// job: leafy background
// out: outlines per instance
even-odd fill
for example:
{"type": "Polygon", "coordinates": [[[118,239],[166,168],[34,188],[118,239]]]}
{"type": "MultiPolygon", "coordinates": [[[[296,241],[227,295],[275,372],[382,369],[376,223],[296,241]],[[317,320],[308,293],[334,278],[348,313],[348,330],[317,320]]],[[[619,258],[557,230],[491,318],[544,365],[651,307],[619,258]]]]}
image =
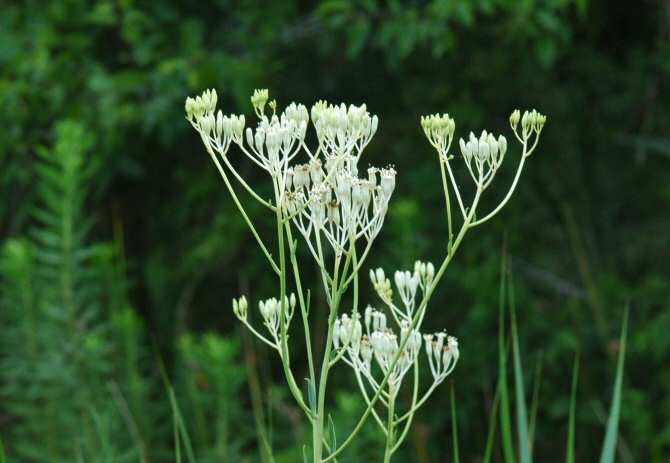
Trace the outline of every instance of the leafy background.
{"type": "MultiPolygon", "coordinates": [[[[618,347],[617,337],[625,304],[631,312],[618,461],[663,462],[670,456],[670,312],[668,308],[670,118],[667,113],[670,66],[670,3],[664,0],[618,1],[561,0],[303,1],[24,1],[3,6],[0,22],[0,230],[3,243],[0,261],[0,433],[9,461],[174,461],[172,413],[160,370],[164,366],[182,410],[198,461],[266,461],[265,447],[271,446],[278,461],[297,461],[308,430],[287,395],[276,362],[235,325],[230,298],[245,291],[253,300],[275,294],[260,254],[183,115],[183,98],[209,87],[217,88],[224,111],[252,114],[248,96],[255,87],[269,87],[281,106],[295,100],[310,105],[319,98],[366,104],[382,120],[365,162],[395,165],[401,175],[387,221],[368,265],[407,268],[416,258],[437,259],[444,247],[446,232],[434,154],[420,133],[419,115],[447,111],[457,120],[457,137],[482,128],[507,133],[507,116],[515,107],[536,108],[549,116],[539,151],[533,157],[513,201],[493,222],[470,235],[434,300],[428,323],[459,336],[463,354],[454,376],[462,461],[480,460],[497,373],[497,288],[503,235],[511,252],[527,390],[537,389],[540,398],[534,452],[538,462],[563,459],[574,351],[581,351],[577,444],[577,461],[594,461],[600,449],[618,347]]],[[[420,413],[400,461],[442,462],[451,460],[451,428],[447,387],[420,413]]],[[[347,429],[361,411],[352,380],[343,369],[337,378],[339,393],[330,397],[338,429],[347,429]]],[[[371,426],[342,461],[369,461],[378,458],[378,437],[371,426]]],[[[257,185],[265,178],[242,160],[239,169],[257,185]]],[[[501,195],[514,170],[509,166],[497,179],[501,195]]],[[[316,330],[326,322],[316,298],[316,330]]],[[[259,224],[262,233],[271,233],[270,217],[259,224]]],[[[374,301],[368,288],[362,300],[374,301]]]]}

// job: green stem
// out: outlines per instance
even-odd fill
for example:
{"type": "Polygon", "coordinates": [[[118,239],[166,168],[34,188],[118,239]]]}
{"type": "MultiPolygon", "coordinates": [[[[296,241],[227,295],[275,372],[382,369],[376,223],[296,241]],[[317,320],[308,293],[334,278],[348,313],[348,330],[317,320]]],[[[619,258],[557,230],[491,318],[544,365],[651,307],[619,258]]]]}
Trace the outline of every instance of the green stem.
{"type": "Polygon", "coordinates": [[[322,443],[323,437],[323,433],[326,386],[330,367],[329,359],[331,354],[332,346],[333,328],[339,304],[340,295],[338,291],[333,294],[328,323],[328,330],[321,371],[318,390],[318,400],[317,411],[313,428],[313,445],[314,463],[322,463],[323,447],[322,443]]]}
{"type": "MultiPolygon", "coordinates": [[[[209,153],[217,168],[233,200],[241,214],[245,220],[257,242],[268,260],[274,272],[279,275],[280,271],[271,255],[265,246],[252,223],[245,210],[241,204],[221,165],[215,155],[211,152],[209,153]]],[[[278,214],[281,208],[275,208],[278,214]]]]}
{"type": "MultiPolygon", "coordinates": [[[[342,287],[348,271],[354,252],[354,243],[352,239],[350,251],[347,254],[340,277],[340,265],[341,255],[336,255],[335,257],[332,288],[330,298],[330,309],[328,323],[328,331],[321,369],[318,391],[318,397],[316,417],[313,426],[313,443],[314,463],[321,463],[323,452],[323,428],[325,417],[325,398],[329,371],[331,367],[330,360],[333,344],[333,329],[335,320],[337,316],[342,294],[342,287]]],[[[332,454],[328,459],[335,457],[332,454]]]]}
{"type": "MultiPolygon", "coordinates": [[[[279,278],[280,282],[280,302],[281,306],[280,315],[280,339],[279,339],[283,369],[291,392],[298,404],[310,419],[313,419],[313,413],[305,403],[300,390],[296,383],[290,368],[290,361],[288,347],[288,339],[285,313],[289,309],[286,305],[286,260],[284,238],[284,230],[282,224],[282,212],[280,207],[276,207],[277,230],[278,244],[279,248],[280,268],[279,278]]],[[[277,186],[275,183],[275,197],[279,197],[277,186]]]]}
{"type": "MultiPolygon", "coordinates": [[[[452,249],[451,248],[453,237],[453,232],[452,217],[450,205],[450,197],[444,164],[444,162],[440,159],[439,161],[440,167],[446,206],[447,211],[448,225],[448,250],[452,249]]],[[[446,152],[445,157],[449,155],[446,152]]]]}
{"type": "MultiPolygon", "coordinates": [[[[413,388],[412,403],[410,409],[416,411],[415,407],[416,407],[418,395],[419,366],[419,362],[415,362],[414,367],[414,381],[413,388]]],[[[413,418],[414,412],[407,417],[407,421],[401,434],[397,440],[392,450],[394,452],[398,449],[406,437],[410,428],[413,418]]],[[[402,417],[394,422],[397,426],[402,420],[402,417]]]]}
{"type": "Polygon", "coordinates": [[[312,347],[309,323],[307,310],[307,306],[304,299],[296,253],[296,246],[292,236],[290,223],[286,222],[285,226],[286,230],[286,234],[289,241],[290,258],[294,275],[303,324],[308,361],[309,372],[310,376],[311,384],[315,384],[315,371],[312,351],[312,347]]]}
{"type": "Polygon", "coordinates": [[[395,449],[394,444],[394,412],[396,393],[389,388],[389,401],[387,421],[388,421],[387,426],[386,444],[384,458],[384,463],[390,463],[392,455],[395,449]]]}
{"type": "Polygon", "coordinates": [[[527,149],[527,138],[523,143],[523,150],[521,159],[515,176],[512,184],[503,200],[500,202],[496,208],[484,217],[472,223],[473,227],[483,224],[494,216],[504,207],[511,197],[515,189],[520,177],[522,171],[524,166],[525,160],[529,155],[537,144],[537,139],[530,152],[527,149]]]}

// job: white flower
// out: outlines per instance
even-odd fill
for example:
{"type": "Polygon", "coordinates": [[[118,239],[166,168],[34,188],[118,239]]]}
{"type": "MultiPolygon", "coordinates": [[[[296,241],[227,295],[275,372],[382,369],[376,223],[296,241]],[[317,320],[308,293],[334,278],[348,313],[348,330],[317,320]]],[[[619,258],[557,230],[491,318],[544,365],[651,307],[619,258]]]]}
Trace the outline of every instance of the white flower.
{"type": "Polygon", "coordinates": [[[455,367],[459,357],[459,352],[457,339],[442,332],[431,335],[424,335],[424,342],[427,356],[432,374],[436,383],[440,383],[452,372],[455,367]]]}

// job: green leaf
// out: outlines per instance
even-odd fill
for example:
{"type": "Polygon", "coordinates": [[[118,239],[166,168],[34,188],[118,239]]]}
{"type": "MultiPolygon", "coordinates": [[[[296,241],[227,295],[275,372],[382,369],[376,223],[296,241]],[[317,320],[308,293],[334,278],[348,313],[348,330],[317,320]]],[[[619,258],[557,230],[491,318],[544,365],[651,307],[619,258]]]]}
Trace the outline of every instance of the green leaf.
{"type": "Polygon", "coordinates": [[[609,414],[605,438],[600,459],[600,463],[613,463],[614,461],[617,441],[621,402],[626,345],[627,331],[629,308],[626,307],[623,320],[620,341],[619,352],[613,398],[609,414]]]}
{"type": "Polygon", "coordinates": [[[173,432],[175,443],[175,453],[177,463],[181,463],[181,440],[183,440],[183,444],[185,448],[187,457],[189,463],[196,463],[196,461],[191,444],[190,439],[183,420],[173,388],[169,380],[162,360],[159,360],[160,372],[168,393],[173,417],[173,432]]]}
{"type": "Polygon", "coordinates": [[[570,406],[569,412],[568,439],[567,444],[566,463],[574,463],[575,424],[576,397],[579,369],[579,363],[580,353],[577,351],[574,362],[572,380],[570,406]]]}
{"type": "Polygon", "coordinates": [[[489,424],[485,452],[482,463],[489,463],[492,457],[494,440],[495,436],[495,432],[497,420],[497,415],[499,406],[500,398],[501,380],[499,377],[497,384],[496,390],[492,406],[491,414],[489,420],[489,424]]]}
{"type": "Polygon", "coordinates": [[[303,455],[303,459],[304,463],[310,463],[307,447],[306,445],[303,445],[302,450],[303,455]]]}
{"type": "Polygon", "coordinates": [[[334,450],[337,448],[337,442],[335,426],[331,416],[329,413],[328,418],[328,432],[330,443],[331,449],[334,450]]]}
{"type": "Polygon", "coordinates": [[[531,402],[529,426],[529,437],[531,452],[533,448],[534,442],[537,414],[539,403],[539,393],[542,380],[542,371],[543,361],[542,352],[540,352],[540,356],[536,366],[534,378],[533,391],[531,402]]]}
{"type": "Polygon", "coordinates": [[[506,244],[504,242],[501,257],[501,273],[499,295],[499,374],[500,400],[500,421],[504,459],[505,463],[516,463],[516,459],[513,444],[511,418],[507,380],[507,360],[505,336],[505,303],[507,268],[506,244]]]}
{"type": "Polygon", "coordinates": [[[508,289],[509,289],[509,300],[511,315],[511,325],[515,386],[515,394],[517,421],[517,429],[519,441],[520,459],[521,463],[532,463],[531,448],[528,429],[528,418],[523,379],[523,369],[521,361],[516,319],[516,312],[512,278],[510,274],[508,289]]]}
{"type": "Polygon", "coordinates": [[[317,410],[317,406],[316,393],[315,386],[309,378],[306,378],[305,381],[307,382],[308,392],[308,400],[310,408],[315,414],[317,410]]]}

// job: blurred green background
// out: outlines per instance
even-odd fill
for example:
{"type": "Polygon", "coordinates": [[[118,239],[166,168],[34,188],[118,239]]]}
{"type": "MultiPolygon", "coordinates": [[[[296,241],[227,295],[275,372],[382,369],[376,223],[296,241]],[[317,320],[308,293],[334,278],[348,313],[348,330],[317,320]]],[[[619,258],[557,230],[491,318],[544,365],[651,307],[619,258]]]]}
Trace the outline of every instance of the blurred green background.
{"type": "MultiPolygon", "coordinates": [[[[669,462],[670,456],[670,327],[669,293],[670,169],[670,3],[664,0],[616,1],[568,0],[285,1],[55,0],[4,3],[0,17],[0,285],[0,434],[9,462],[174,462],[171,407],[160,373],[163,364],[174,387],[198,462],[263,462],[256,433],[264,430],[279,462],[298,462],[309,431],[285,389],[277,361],[238,327],[230,308],[231,298],[245,292],[253,301],[276,294],[264,261],[183,112],[184,98],[215,87],[224,111],[253,115],[248,97],[255,87],[267,87],[282,107],[294,100],[310,106],[319,98],[367,105],[380,119],[380,130],[367,150],[364,164],[394,164],[400,175],[386,224],[365,267],[409,268],[415,259],[437,260],[445,247],[446,225],[437,161],[419,126],[419,115],[446,111],[456,119],[456,137],[485,128],[512,138],[506,118],[514,108],[536,108],[549,117],[537,153],[531,158],[514,199],[495,220],[469,234],[429,310],[426,327],[458,335],[463,355],[453,376],[458,406],[462,462],[481,460],[497,373],[497,305],[501,248],[505,235],[514,274],[527,389],[540,397],[534,451],[537,462],[563,460],[573,357],[581,350],[576,443],[578,461],[595,461],[599,454],[613,381],[623,307],[631,303],[630,332],[617,460],[624,462],[669,462]]],[[[448,386],[444,386],[419,413],[398,461],[451,462],[448,386]]],[[[351,373],[345,367],[335,372],[330,402],[341,434],[354,423],[362,406],[351,373]]],[[[372,425],[341,461],[377,461],[381,447],[372,425]]],[[[514,143],[488,201],[494,204],[511,180],[520,148],[514,143]]],[[[250,183],[261,186],[268,180],[232,147],[230,156],[250,183]]],[[[262,233],[272,237],[272,219],[249,201],[262,233]]],[[[323,302],[316,296],[314,332],[324,332],[323,302]]],[[[306,377],[305,366],[296,342],[296,378],[306,377]]],[[[362,303],[377,302],[366,283],[362,303]]]]}

